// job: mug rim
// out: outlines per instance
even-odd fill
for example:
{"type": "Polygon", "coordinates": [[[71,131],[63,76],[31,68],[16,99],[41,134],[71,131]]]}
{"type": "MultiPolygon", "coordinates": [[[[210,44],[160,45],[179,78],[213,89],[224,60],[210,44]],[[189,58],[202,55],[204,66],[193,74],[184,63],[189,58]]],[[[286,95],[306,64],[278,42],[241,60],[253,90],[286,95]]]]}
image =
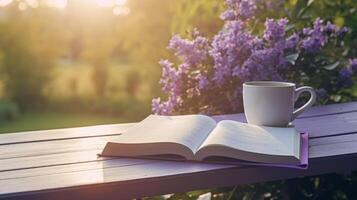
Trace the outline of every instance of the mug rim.
{"type": "Polygon", "coordinates": [[[271,87],[275,88],[290,87],[295,87],[295,83],[288,82],[272,81],[250,81],[248,82],[244,82],[243,85],[245,87],[271,87]]]}

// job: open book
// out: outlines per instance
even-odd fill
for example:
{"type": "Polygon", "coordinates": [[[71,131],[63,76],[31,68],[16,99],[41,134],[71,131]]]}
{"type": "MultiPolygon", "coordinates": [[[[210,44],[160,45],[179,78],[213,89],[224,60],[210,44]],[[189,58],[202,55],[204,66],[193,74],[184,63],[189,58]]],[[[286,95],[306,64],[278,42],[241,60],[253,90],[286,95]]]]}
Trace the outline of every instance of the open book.
{"type": "Polygon", "coordinates": [[[261,127],[229,120],[224,120],[217,123],[211,117],[201,115],[162,116],[151,115],[115,139],[107,143],[101,154],[103,156],[136,157],[143,157],[167,159],[175,159],[218,162],[221,163],[233,163],[236,161],[277,165],[298,166],[305,163],[307,151],[302,151],[303,144],[302,135],[293,127],[284,128],[268,127],[261,127]]]}

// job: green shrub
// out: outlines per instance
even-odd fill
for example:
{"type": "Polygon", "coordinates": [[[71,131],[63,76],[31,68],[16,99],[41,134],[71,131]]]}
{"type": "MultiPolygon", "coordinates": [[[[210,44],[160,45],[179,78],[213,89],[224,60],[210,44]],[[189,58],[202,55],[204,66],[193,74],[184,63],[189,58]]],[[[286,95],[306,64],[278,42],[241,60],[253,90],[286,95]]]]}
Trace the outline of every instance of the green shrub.
{"type": "Polygon", "coordinates": [[[0,101],[0,122],[3,121],[13,120],[18,117],[19,113],[19,111],[18,107],[15,103],[7,101],[0,101]]]}

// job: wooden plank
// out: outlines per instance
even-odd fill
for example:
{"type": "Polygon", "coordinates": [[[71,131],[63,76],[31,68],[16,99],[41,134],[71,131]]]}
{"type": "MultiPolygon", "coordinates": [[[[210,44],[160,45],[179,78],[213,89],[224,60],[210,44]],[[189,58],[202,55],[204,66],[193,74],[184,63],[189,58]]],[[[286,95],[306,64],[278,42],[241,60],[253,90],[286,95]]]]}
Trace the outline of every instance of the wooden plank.
{"type": "Polygon", "coordinates": [[[329,115],[310,118],[303,118],[295,120],[294,124],[298,130],[308,132],[310,135],[310,137],[324,137],[334,135],[353,133],[357,131],[357,112],[348,113],[329,115]]]}
{"type": "MultiPolygon", "coordinates": [[[[310,149],[310,160],[311,164],[309,170],[302,170],[279,168],[271,168],[253,167],[245,166],[241,167],[222,165],[207,164],[186,162],[156,161],[151,160],[129,159],[100,160],[95,162],[81,163],[66,165],[61,165],[37,168],[0,172],[0,186],[0,197],[7,197],[11,194],[43,190],[49,190],[61,188],[74,187],[93,184],[100,184],[117,182],[138,181],[145,182],[146,179],[159,178],[165,181],[170,176],[176,176],[178,175],[187,176],[186,181],[192,180],[192,173],[201,173],[200,180],[204,179],[205,175],[212,170],[220,170],[224,169],[228,172],[234,167],[234,173],[241,174],[241,170],[246,173],[250,170],[250,174],[254,179],[250,178],[244,179],[240,176],[240,181],[257,182],[272,180],[289,177],[301,176],[345,170],[350,170],[357,169],[357,134],[332,137],[334,138],[321,138],[313,139],[310,149]],[[269,172],[270,170],[276,174],[265,174],[260,171],[269,172]],[[339,160],[338,167],[335,167],[335,160],[339,160]],[[261,175],[255,176],[252,171],[261,175]],[[329,161],[328,165],[323,165],[320,163],[327,163],[329,161]],[[335,150],[339,151],[334,154],[335,150]]],[[[195,187],[206,187],[203,181],[197,182],[195,187]]],[[[174,187],[170,189],[176,190],[174,187]]]]}
{"type": "MultiPolygon", "coordinates": [[[[153,162],[140,165],[134,165],[118,167],[107,166],[108,162],[100,163],[101,169],[95,169],[75,171],[64,173],[53,173],[43,176],[35,176],[12,179],[13,178],[1,180],[0,194],[5,194],[40,190],[42,188],[51,189],[55,188],[72,187],[78,185],[112,182],[117,181],[117,177],[121,180],[127,180],[144,179],[150,177],[165,176],[173,174],[182,174],[188,172],[190,173],[197,172],[204,170],[210,170],[220,168],[224,168],[227,166],[208,164],[203,165],[198,163],[188,163],[178,162],[160,161],[158,162],[153,162]],[[59,185],[63,186],[58,187],[59,185]]],[[[42,171],[46,169],[38,169],[42,171]]]]}
{"type": "Polygon", "coordinates": [[[136,165],[140,165],[157,162],[161,162],[156,160],[142,159],[129,158],[113,159],[100,159],[102,158],[94,159],[89,162],[84,162],[64,163],[60,165],[47,166],[31,168],[14,170],[4,171],[0,171],[0,180],[13,179],[19,179],[29,177],[49,175],[54,174],[58,174],[75,172],[93,170],[98,170],[104,168],[118,168],[131,166],[136,165]]]}
{"type": "Polygon", "coordinates": [[[342,103],[326,105],[316,106],[310,108],[304,112],[299,116],[299,118],[303,118],[319,116],[324,116],[333,114],[346,113],[353,112],[357,112],[357,102],[350,102],[346,103],[342,103]]]}
{"type": "MultiPolygon", "coordinates": [[[[334,104],[319,106],[315,106],[308,109],[299,116],[297,120],[304,118],[308,118],[321,117],[329,115],[336,115],[346,113],[353,113],[351,112],[357,113],[357,102],[351,102],[347,103],[334,104]]],[[[239,113],[237,114],[231,114],[218,116],[214,116],[217,122],[218,121],[226,119],[227,117],[233,120],[244,122],[246,122],[245,118],[244,113],[239,113]]]]}
{"type": "MultiPolygon", "coordinates": [[[[4,154],[3,156],[11,156],[11,158],[4,158],[0,159],[0,171],[15,170],[19,169],[36,168],[47,166],[70,164],[88,162],[99,161],[107,158],[97,157],[96,153],[100,153],[108,138],[102,138],[98,141],[91,138],[88,140],[79,142],[65,141],[46,142],[46,145],[38,145],[41,149],[29,149],[34,145],[26,144],[17,144],[15,148],[13,145],[7,147],[11,150],[15,150],[15,154],[9,154],[11,155],[4,154]],[[76,143],[87,143],[87,145],[79,147],[75,145],[73,146],[76,143]],[[16,152],[17,148],[23,149],[23,151],[16,152]],[[46,154],[42,153],[46,151],[46,154]],[[53,143],[53,145],[49,144],[53,143]]],[[[348,143],[356,144],[357,137],[355,133],[350,135],[345,135],[323,138],[310,139],[310,146],[311,152],[315,151],[317,145],[320,149],[324,147],[324,151],[319,154],[310,154],[310,158],[347,154],[356,151],[357,153],[357,145],[344,145],[341,147],[335,147],[343,143],[348,143]],[[326,145],[323,147],[320,145],[326,145]]],[[[0,152],[8,152],[4,147],[0,147],[0,152]]],[[[84,139],[75,139],[79,141],[84,139]]]]}
{"type": "Polygon", "coordinates": [[[327,160],[317,160],[312,162],[308,170],[304,170],[258,167],[230,167],[219,165],[211,165],[195,163],[184,163],[163,161],[130,166],[116,167],[104,167],[98,170],[94,169],[64,173],[57,173],[41,176],[26,177],[22,178],[1,180],[0,198],[29,199],[28,195],[46,199],[80,199],[111,199],[115,198],[126,199],[176,192],[213,187],[218,187],[283,179],[301,177],[326,173],[357,169],[357,156],[349,157],[348,167],[346,164],[346,158],[336,158],[332,157],[327,160]],[[331,162],[336,163],[331,166],[331,162]],[[95,194],[90,194],[95,190],[95,194]]]}
{"type": "MultiPolygon", "coordinates": [[[[0,171],[5,170],[34,167],[49,165],[55,165],[63,163],[74,163],[76,158],[78,162],[86,162],[94,160],[96,153],[100,153],[106,142],[109,140],[121,136],[100,136],[102,137],[82,138],[67,140],[46,141],[34,143],[21,143],[9,145],[0,145],[0,171]]],[[[357,130],[357,122],[355,113],[346,113],[342,114],[317,117],[306,119],[299,119],[296,123],[296,127],[301,131],[307,131],[313,139],[314,138],[323,136],[349,133],[357,130]]],[[[124,132],[127,130],[123,129],[121,130],[124,132]]]]}
{"type": "MultiPolygon", "coordinates": [[[[332,106],[328,111],[317,111],[295,121],[298,130],[300,126],[308,131],[315,139],[311,139],[311,165],[309,170],[293,172],[289,169],[247,167],[241,168],[219,168],[201,169],[203,164],[195,163],[182,163],[186,166],[177,166],[181,169],[172,169],[166,174],[161,174],[170,162],[161,161],[136,163],[125,162],[121,159],[115,160],[92,160],[93,156],[83,157],[84,163],[62,162],[55,162],[55,154],[59,159],[62,154],[67,154],[66,159],[77,153],[95,151],[103,146],[103,138],[119,137],[97,132],[105,137],[97,136],[94,132],[90,133],[92,138],[86,138],[85,132],[74,136],[69,133],[65,138],[52,133],[47,136],[31,139],[24,139],[26,134],[17,136],[0,145],[0,157],[3,156],[3,160],[17,162],[22,159],[29,159],[26,167],[12,172],[10,164],[6,170],[0,173],[0,185],[16,185],[16,182],[29,184],[34,183],[38,186],[44,185],[48,187],[47,179],[62,177],[64,180],[81,176],[84,183],[71,182],[78,184],[73,186],[62,186],[39,191],[34,197],[50,197],[57,198],[64,194],[68,197],[79,197],[84,191],[87,195],[97,190],[98,193],[86,197],[104,199],[103,191],[109,191],[108,199],[112,198],[112,193],[125,195],[123,197],[133,198],[135,193],[129,193],[140,186],[144,187],[140,196],[148,195],[154,191],[154,195],[160,193],[177,192],[183,189],[188,190],[203,188],[215,181],[214,187],[221,185],[242,183],[257,182],[299,176],[330,172],[338,170],[349,170],[356,169],[356,158],[357,146],[354,132],[356,132],[357,115],[354,111],[354,105],[341,108],[332,106]],[[30,157],[39,157],[38,162],[41,156],[48,156],[52,164],[46,168],[46,161],[40,165],[34,166],[30,161],[30,157]],[[143,170],[140,168],[147,169],[145,175],[138,178],[132,177],[122,173],[131,173],[131,168],[143,170]],[[110,177],[125,177],[121,179],[97,181],[98,171],[109,173],[110,177]],[[230,178],[235,176],[242,180],[225,180],[221,177],[230,178]],[[13,157],[6,157],[5,153],[13,153],[13,157]],[[152,187],[160,187],[159,190],[148,190],[152,187]],[[3,154],[1,150],[2,146],[8,151],[3,154]],[[178,189],[177,185],[181,180],[183,185],[178,189]],[[204,181],[213,170],[212,177],[204,181]],[[29,153],[31,149],[36,149],[35,153],[29,153]],[[60,173],[49,173],[53,169],[60,173]],[[42,141],[34,143],[25,143],[32,141],[42,141]],[[103,164],[112,162],[111,166],[103,164]],[[254,176],[260,174],[259,180],[254,176]],[[38,147],[45,143],[44,148],[38,147]],[[16,154],[17,148],[22,149],[16,154]],[[334,136],[339,134],[350,134],[346,135],[334,136]],[[197,171],[190,169],[201,168],[197,171]],[[192,181],[195,177],[200,180],[192,181]],[[79,144],[84,147],[77,148],[79,144]],[[20,143],[13,145],[5,144],[20,143]],[[92,170],[97,172],[91,174],[92,170]],[[224,174],[219,175],[222,170],[224,174]],[[120,172],[115,168],[120,168],[120,172]],[[235,171],[230,174],[230,170],[235,171]],[[45,183],[40,182],[45,179],[45,183]],[[326,156],[321,157],[322,153],[326,156]]],[[[24,197],[30,191],[21,191],[15,198],[24,197]]],[[[0,198],[14,196],[13,194],[5,193],[0,198]]],[[[28,135],[34,135],[39,132],[33,132],[28,135]]],[[[236,115],[232,117],[242,117],[242,115],[236,115]]]]}
{"type": "MultiPolygon", "coordinates": [[[[83,184],[79,183],[80,186],[52,189],[40,191],[26,192],[14,194],[8,194],[0,195],[0,199],[92,199],[129,199],[147,196],[177,192],[182,192],[190,190],[227,186],[273,180],[284,178],[300,177],[308,175],[314,175],[338,170],[343,166],[340,159],[331,158],[330,160],[337,164],[331,165],[329,161],[320,161],[313,164],[309,170],[300,170],[269,168],[239,168],[217,169],[196,172],[193,167],[192,173],[185,172],[181,174],[177,171],[170,172],[174,175],[168,175],[163,171],[164,177],[156,177],[149,175],[144,179],[132,179],[118,182],[118,181],[109,182],[109,180],[103,184],[83,184]]],[[[93,176],[89,173],[83,173],[79,176],[93,182],[93,179],[104,180],[107,174],[110,179],[120,178],[115,168],[110,168],[102,172],[103,176],[93,176]]],[[[79,181],[78,174],[70,174],[65,177],[58,174],[46,178],[52,183],[57,181],[64,182],[70,177],[74,180],[79,181]]],[[[356,157],[353,157],[349,165],[356,169],[356,157]]],[[[21,181],[20,184],[25,184],[29,187],[34,186],[30,182],[35,180],[30,178],[29,182],[21,181]]],[[[37,184],[41,183],[44,177],[37,177],[37,184]]],[[[169,167],[169,163],[163,164],[158,168],[169,167]]],[[[151,166],[153,169],[157,168],[158,162],[151,166]]],[[[137,171],[140,173],[144,168],[141,168],[137,171]]],[[[12,184],[12,182],[7,183],[12,184]]]]}
{"type": "Polygon", "coordinates": [[[116,124],[102,125],[82,127],[47,130],[37,131],[30,131],[14,133],[6,133],[0,134],[0,145],[18,143],[22,143],[38,141],[45,141],[59,139],[67,139],[88,137],[92,137],[110,135],[116,135],[124,132],[135,123],[127,123],[125,124],[116,124]]]}
{"type": "Polygon", "coordinates": [[[0,172],[4,171],[13,170],[23,169],[36,168],[42,167],[69,164],[82,163],[86,162],[99,161],[107,158],[102,157],[98,157],[96,154],[102,150],[101,148],[93,150],[87,150],[71,152],[60,153],[52,154],[41,155],[31,156],[19,157],[4,159],[0,159],[0,172]]]}
{"type": "Polygon", "coordinates": [[[44,155],[71,152],[102,149],[107,142],[108,141],[120,136],[106,136],[91,138],[82,138],[67,140],[59,140],[42,142],[32,143],[24,143],[8,145],[0,145],[0,159],[7,159],[19,157],[24,157],[44,155]]]}
{"type": "MultiPolygon", "coordinates": [[[[136,123],[128,123],[124,124],[119,124],[103,125],[93,126],[74,128],[56,129],[52,130],[34,131],[29,131],[17,133],[5,134],[0,134],[0,145],[5,144],[18,143],[38,141],[43,141],[61,139],[75,138],[88,137],[93,137],[97,136],[106,135],[117,134],[123,132],[136,123]]],[[[322,106],[316,106],[309,109],[298,118],[308,118],[312,117],[329,115],[334,114],[339,114],[353,112],[357,112],[357,102],[350,102],[348,103],[334,104],[322,106]]],[[[245,121],[244,114],[240,114],[217,116],[215,116],[217,120],[222,120],[227,116],[231,116],[231,118],[240,121],[245,121]]]]}
{"type": "Polygon", "coordinates": [[[343,135],[331,137],[312,139],[309,143],[310,149],[309,147],[310,152],[311,152],[309,157],[312,158],[317,158],[322,157],[319,155],[323,155],[323,157],[335,156],[339,156],[349,154],[357,153],[357,134],[352,134],[350,135],[343,135]]]}

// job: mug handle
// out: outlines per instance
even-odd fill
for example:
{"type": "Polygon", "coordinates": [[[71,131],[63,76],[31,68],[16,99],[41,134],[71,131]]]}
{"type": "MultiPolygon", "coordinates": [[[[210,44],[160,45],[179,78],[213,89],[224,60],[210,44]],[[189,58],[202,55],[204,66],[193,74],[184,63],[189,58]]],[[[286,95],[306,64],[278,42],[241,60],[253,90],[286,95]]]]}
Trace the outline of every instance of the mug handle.
{"type": "Polygon", "coordinates": [[[293,112],[292,116],[292,120],[293,120],[299,115],[307,108],[312,106],[315,103],[316,99],[316,94],[313,88],[305,86],[298,88],[295,91],[295,100],[296,102],[301,94],[301,93],[305,92],[309,92],[310,94],[310,98],[307,103],[302,106],[293,112]]]}

